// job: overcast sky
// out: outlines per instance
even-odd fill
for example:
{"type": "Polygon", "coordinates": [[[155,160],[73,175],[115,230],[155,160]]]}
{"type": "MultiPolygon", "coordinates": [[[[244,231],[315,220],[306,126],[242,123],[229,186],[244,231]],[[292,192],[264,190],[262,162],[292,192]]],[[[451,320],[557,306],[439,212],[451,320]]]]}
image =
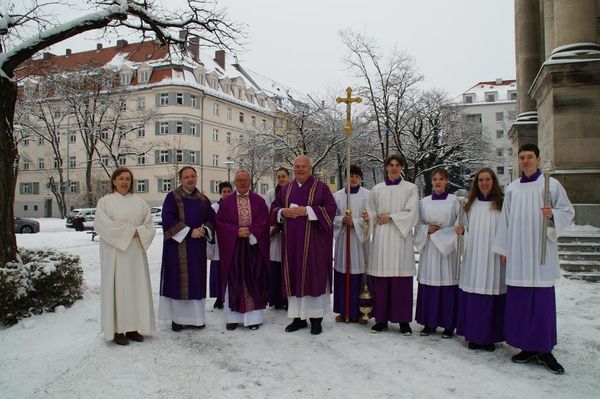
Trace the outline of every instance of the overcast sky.
{"type": "MultiPolygon", "coordinates": [[[[247,24],[246,51],[238,55],[243,65],[253,70],[276,80],[301,92],[319,93],[334,88],[343,88],[353,82],[341,61],[345,51],[338,33],[343,29],[351,28],[375,38],[382,50],[390,50],[395,46],[413,57],[417,68],[425,77],[424,85],[428,88],[442,88],[454,97],[480,81],[515,78],[514,26],[513,0],[258,0],[220,0],[218,4],[227,8],[230,19],[247,24]]],[[[95,48],[94,41],[78,40],[54,47],[53,52],[61,54],[67,46],[76,51],[95,48]]],[[[157,0],[172,3],[178,0],[157,0]]]]}

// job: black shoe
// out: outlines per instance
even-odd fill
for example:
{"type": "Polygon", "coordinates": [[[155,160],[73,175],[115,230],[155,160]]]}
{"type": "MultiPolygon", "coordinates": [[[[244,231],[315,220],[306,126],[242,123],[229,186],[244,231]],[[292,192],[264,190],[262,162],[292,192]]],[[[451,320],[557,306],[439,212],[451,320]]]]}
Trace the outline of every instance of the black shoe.
{"type": "Polygon", "coordinates": [[[223,309],[223,302],[221,300],[217,299],[214,304],[213,308],[216,309],[223,309]]]}
{"type": "Polygon", "coordinates": [[[386,322],[380,322],[378,323],[377,323],[371,327],[371,332],[374,333],[378,333],[388,329],[388,323],[386,322]]]}
{"type": "Polygon", "coordinates": [[[236,329],[238,325],[238,323],[226,323],[226,329],[230,331],[232,331],[236,329]]]}
{"type": "Polygon", "coordinates": [[[411,336],[412,334],[412,330],[409,324],[409,323],[404,322],[406,323],[400,323],[400,331],[402,335],[407,336],[411,336]]]}
{"type": "Polygon", "coordinates": [[[286,332],[294,332],[300,329],[305,328],[309,325],[308,324],[306,320],[302,320],[299,318],[294,318],[292,323],[288,325],[285,329],[286,332]]]}
{"type": "Polygon", "coordinates": [[[184,326],[173,321],[171,327],[172,331],[178,332],[182,331],[184,326]]]}
{"type": "Polygon", "coordinates": [[[421,336],[428,336],[437,331],[435,330],[437,329],[427,326],[427,325],[421,330],[420,335],[421,336]]]}
{"type": "Polygon", "coordinates": [[[248,326],[249,329],[255,331],[253,330],[258,330],[260,326],[261,325],[255,324],[257,325],[252,325],[248,326]]]}
{"type": "Polygon", "coordinates": [[[511,361],[517,363],[527,363],[533,360],[536,360],[538,355],[537,352],[525,351],[521,351],[521,352],[511,357],[511,361]]]}
{"type": "Polygon", "coordinates": [[[554,356],[550,353],[543,353],[539,354],[537,358],[538,364],[543,365],[549,371],[555,374],[564,374],[565,372],[564,368],[560,365],[554,356]]]}
{"type": "Polygon", "coordinates": [[[492,344],[481,345],[480,348],[485,351],[490,352],[494,352],[496,348],[495,345],[496,344],[490,343],[492,344]]]}
{"type": "Polygon", "coordinates": [[[204,323],[203,325],[190,325],[186,327],[188,327],[192,329],[200,330],[205,328],[205,327],[204,323]]]}
{"type": "Polygon", "coordinates": [[[312,335],[319,335],[322,331],[322,318],[310,318],[311,326],[311,331],[310,331],[312,335]]]}
{"type": "Polygon", "coordinates": [[[468,349],[473,350],[477,350],[482,349],[482,347],[481,345],[470,342],[468,344],[468,349]]]}
{"type": "Polygon", "coordinates": [[[442,338],[449,339],[447,338],[451,338],[455,335],[454,334],[453,330],[449,329],[445,329],[442,334],[442,338]]]}

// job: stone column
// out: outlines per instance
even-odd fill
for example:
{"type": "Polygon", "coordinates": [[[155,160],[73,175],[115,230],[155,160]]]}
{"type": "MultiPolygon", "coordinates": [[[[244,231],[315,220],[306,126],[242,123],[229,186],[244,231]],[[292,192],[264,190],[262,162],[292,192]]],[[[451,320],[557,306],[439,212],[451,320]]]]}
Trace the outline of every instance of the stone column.
{"type": "Polygon", "coordinates": [[[533,82],[541,64],[540,39],[540,17],[539,0],[515,0],[515,27],[516,49],[517,105],[517,111],[519,115],[530,112],[534,112],[537,109],[535,103],[528,93],[529,89],[533,82]]]}
{"type": "Polygon", "coordinates": [[[555,48],[570,45],[584,43],[596,43],[597,27],[597,13],[596,0],[554,0],[554,42],[555,48]]]}
{"type": "Polygon", "coordinates": [[[554,0],[543,0],[543,7],[544,31],[544,50],[545,60],[548,60],[550,58],[555,47],[554,28],[554,0]]]}

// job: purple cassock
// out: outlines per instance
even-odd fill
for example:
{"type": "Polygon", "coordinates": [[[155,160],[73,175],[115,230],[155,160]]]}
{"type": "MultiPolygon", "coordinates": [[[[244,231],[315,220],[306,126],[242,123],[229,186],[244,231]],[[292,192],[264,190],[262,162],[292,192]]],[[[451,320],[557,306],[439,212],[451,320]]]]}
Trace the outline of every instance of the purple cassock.
{"type": "Polygon", "coordinates": [[[275,220],[279,211],[284,208],[288,208],[293,204],[300,206],[310,206],[318,219],[311,222],[308,217],[284,218],[282,229],[282,248],[283,288],[285,297],[320,296],[331,290],[332,272],[333,228],[333,219],[336,213],[337,205],[329,187],[311,176],[300,186],[296,180],[283,186],[279,191],[271,207],[271,215],[275,220]]]}
{"type": "Polygon", "coordinates": [[[162,259],[160,295],[178,300],[200,300],[206,298],[206,238],[195,239],[188,236],[179,244],[173,237],[187,226],[191,229],[197,228],[204,225],[214,233],[215,215],[208,198],[196,189],[189,195],[181,186],[166,195],[162,210],[162,226],[164,233],[163,255],[162,259]]]}
{"type": "Polygon", "coordinates": [[[269,213],[264,199],[256,193],[249,192],[247,196],[238,195],[237,192],[222,200],[217,217],[217,238],[220,256],[221,286],[221,301],[226,302],[224,297],[227,287],[229,308],[233,311],[243,313],[266,308],[268,298],[268,272],[270,239],[269,234],[269,213]],[[256,245],[250,245],[250,239],[237,237],[239,227],[249,227],[250,232],[257,240],[256,245]]]}
{"type": "Polygon", "coordinates": [[[457,323],[456,334],[464,337],[466,341],[481,345],[487,345],[504,341],[505,339],[505,327],[504,325],[506,294],[494,295],[488,295],[466,292],[459,288],[458,297],[457,323]]]}

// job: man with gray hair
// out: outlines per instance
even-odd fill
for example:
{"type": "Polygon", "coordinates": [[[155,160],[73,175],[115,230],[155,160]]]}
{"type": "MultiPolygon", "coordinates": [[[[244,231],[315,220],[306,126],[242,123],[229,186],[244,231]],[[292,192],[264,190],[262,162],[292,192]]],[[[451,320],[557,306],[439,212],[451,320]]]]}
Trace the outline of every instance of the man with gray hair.
{"type": "Polygon", "coordinates": [[[288,317],[293,318],[293,322],[286,327],[286,332],[293,332],[308,326],[307,317],[311,322],[311,333],[315,335],[322,332],[321,322],[325,313],[329,312],[332,274],[333,222],[336,212],[336,203],[329,187],[312,176],[312,166],[308,157],[301,155],[294,159],[294,171],[295,179],[280,189],[271,207],[271,217],[282,225],[282,258],[284,290],[288,298],[288,317]]]}
{"type": "Polygon", "coordinates": [[[242,324],[252,330],[257,330],[263,320],[263,310],[267,307],[268,295],[268,274],[270,238],[269,233],[269,211],[263,198],[257,194],[250,191],[251,181],[250,174],[245,170],[236,171],[234,183],[236,188],[235,193],[223,199],[216,218],[216,227],[220,258],[221,284],[221,299],[224,304],[224,314],[227,330],[233,330],[237,328],[238,324],[242,324]]]}

